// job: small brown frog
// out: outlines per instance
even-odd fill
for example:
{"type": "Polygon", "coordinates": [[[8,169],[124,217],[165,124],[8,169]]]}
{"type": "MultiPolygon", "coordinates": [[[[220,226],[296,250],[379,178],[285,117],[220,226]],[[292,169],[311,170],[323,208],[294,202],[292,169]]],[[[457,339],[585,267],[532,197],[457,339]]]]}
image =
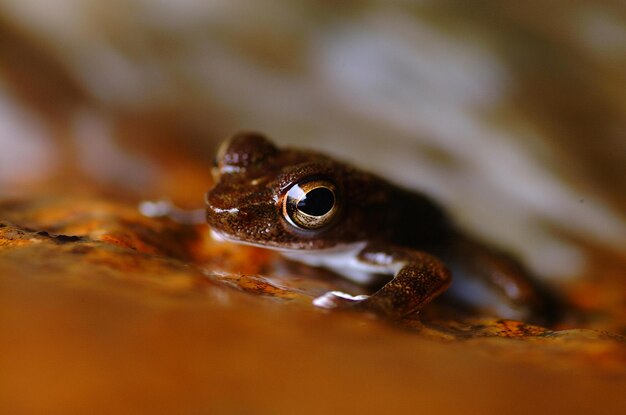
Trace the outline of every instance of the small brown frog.
{"type": "Polygon", "coordinates": [[[274,249],[288,257],[311,265],[324,267],[364,285],[384,274],[387,282],[370,296],[353,296],[339,292],[330,292],[313,301],[316,306],[361,309],[396,318],[416,312],[449,287],[454,273],[453,295],[462,302],[488,306],[502,317],[521,318],[536,316],[547,318],[552,302],[544,289],[532,281],[520,265],[508,256],[476,241],[457,230],[441,208],[421,194],[398,187],[379,177],[316,152],[288,148],[280,149],[260,134],[243,132],[223,143],[218,152],[214,169],[216,183],[206,196],[208,222],[215,234],[226,240],[274,249]]]}

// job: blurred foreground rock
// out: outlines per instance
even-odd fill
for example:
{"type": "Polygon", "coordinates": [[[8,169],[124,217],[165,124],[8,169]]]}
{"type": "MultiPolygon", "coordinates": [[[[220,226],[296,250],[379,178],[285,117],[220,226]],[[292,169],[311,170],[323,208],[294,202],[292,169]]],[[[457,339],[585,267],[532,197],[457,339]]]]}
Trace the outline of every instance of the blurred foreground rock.
{"type": "Polygon", "coordinates": [[[157,413],[289,413],[295,408],[302,413],[318,413],[321,407],[343,412],[359,408],[377,412],[404,411],[420,406],[430,413],[472,412],[488,406],[509,413],[526,413],[538,408],[570,413],[595,411],[619,413],[626,404],[626,342],[619,335],[584,329],[555,331],[518,322],[466,316],[446,309],[446,304],[436,304],[417,321],[416,317],[392,324],[370,316],[317,310],[309,304],[312,298],[329,289],[359,289],[320,271],[286,263],[266,251],[211,242],[207,227],[176,224],[168,220],[142,217],[135,205],[95,196],[62,196],[0,203],[0,412],[10,414],[157,413]]]}

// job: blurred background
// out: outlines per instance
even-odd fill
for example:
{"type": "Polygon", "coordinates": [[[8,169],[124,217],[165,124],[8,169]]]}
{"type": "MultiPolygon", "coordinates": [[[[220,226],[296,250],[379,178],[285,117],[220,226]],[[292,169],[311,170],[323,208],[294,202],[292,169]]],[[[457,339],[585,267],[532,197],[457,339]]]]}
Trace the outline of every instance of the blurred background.
{"type": "Polygon", "coordinates": [[[203,193],[210,185],[209,167],[216,144],[240,129],[261,130],[279,143],[321,149],[431,195],[444,204],[464,227],[519,254],[534,271],[556,279],[568,279],[589,269],[589,250],[622,255],[626,249],[626,5],[619,1],[422,1],[190,0],[3,0],[0,4],[0,197],[13,198],[44,191],[97,190],[133,200],[167,198],[188,209],[202,206],[203,193]]]}

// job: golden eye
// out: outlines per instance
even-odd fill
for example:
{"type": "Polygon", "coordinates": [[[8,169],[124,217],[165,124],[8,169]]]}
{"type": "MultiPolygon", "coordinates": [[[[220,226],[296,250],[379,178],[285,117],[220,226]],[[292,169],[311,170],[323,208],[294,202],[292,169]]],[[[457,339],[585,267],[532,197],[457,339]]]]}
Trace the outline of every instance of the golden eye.
{"type": "Polygon", "coordinates": [[[335,216],[338,210],[335,187],[332,183],[320,180],[315,180],[297,184],[290,188],[285,197],[283,203],[283,215],[289,223],[298,228],[305,229],[318,229],[330,223],[335,216]]]}

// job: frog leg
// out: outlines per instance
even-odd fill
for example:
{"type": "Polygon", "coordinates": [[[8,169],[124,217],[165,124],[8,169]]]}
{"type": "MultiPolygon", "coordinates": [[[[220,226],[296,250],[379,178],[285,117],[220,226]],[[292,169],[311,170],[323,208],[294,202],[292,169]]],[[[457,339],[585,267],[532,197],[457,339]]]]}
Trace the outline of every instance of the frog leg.
{"type": "Polygon", "coordinates": [[[352,308],[358,310],[370,311],[382,315],[395,318],[399,318],[415,312],[447,289],[451,281],[450,273],[444,264],[434,256],[420,251],[380,244],[368,244],[358,255],[356,265],[370,272],[394,274],[393,278],[381,288],[370,296],[362,296],[352,297],[343,293],[333,292],[328,293],[316,299],[313,304],[321,307],[332,308],[352,308]]]}
{"type": "Polygon", "coordinates": [[[453,269],[457,267],[474,279],[491,289],[498,298],[498,302],[509,310],[500,310],[499,314],[509,314],[508,318],[529,318],[538,322],[550,324],[558,320],[558,315],[560,307],[558,299],[544,286],[538,283],[520,263],[505,253],[485,245],[470,238],[459,235],[452,240],[447,248],[448,254],[443,256],[451,256],[445,260],[453,265],[453,269]]]}

